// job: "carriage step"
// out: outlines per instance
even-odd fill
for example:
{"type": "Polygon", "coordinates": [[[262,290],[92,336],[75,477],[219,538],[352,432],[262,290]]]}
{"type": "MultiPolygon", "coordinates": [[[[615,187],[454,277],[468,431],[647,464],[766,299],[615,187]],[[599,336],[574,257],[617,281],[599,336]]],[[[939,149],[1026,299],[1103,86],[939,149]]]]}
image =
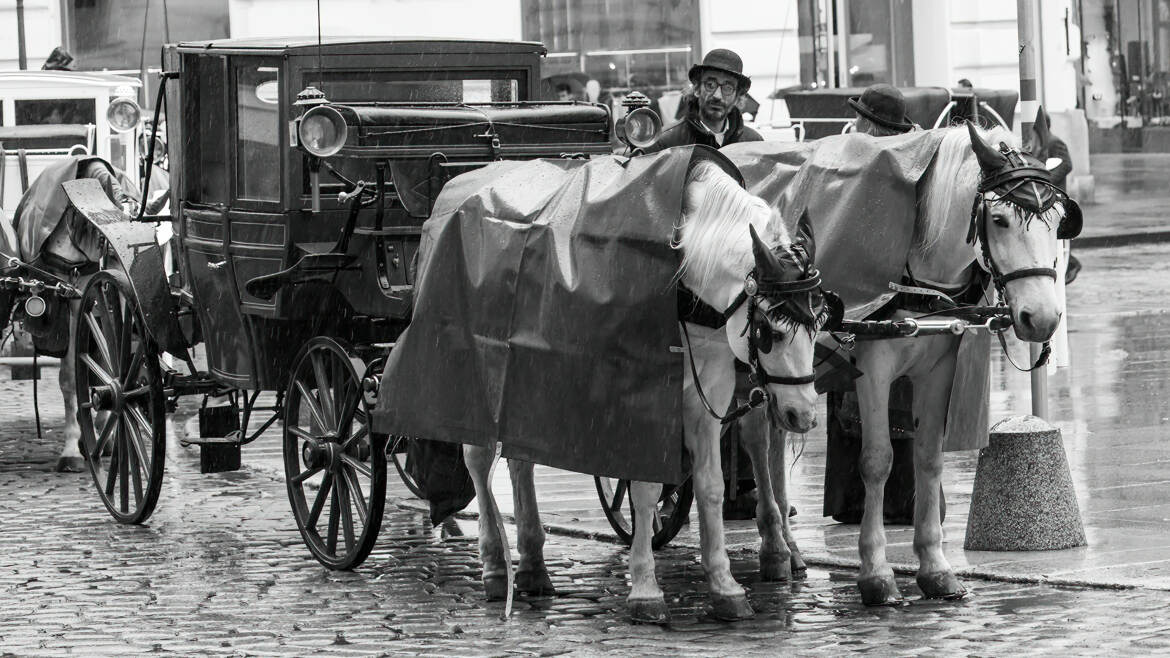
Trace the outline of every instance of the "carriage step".
{"type": "Polygon", "coordinates": [[[180,444],[185,447],[196,445],[200,446],[213,445],[242,445],[242,433],[237,431],[230,436],[220,437],[189,437],[180,440],[180,444]]]}

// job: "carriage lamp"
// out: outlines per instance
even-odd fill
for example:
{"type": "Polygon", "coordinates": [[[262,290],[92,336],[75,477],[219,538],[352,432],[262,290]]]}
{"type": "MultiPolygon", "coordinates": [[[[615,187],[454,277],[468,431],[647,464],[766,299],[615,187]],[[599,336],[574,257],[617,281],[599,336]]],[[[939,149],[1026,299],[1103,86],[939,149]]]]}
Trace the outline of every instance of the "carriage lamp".
{"type": "Polygon", "coordinates": [[[307,110],[300,120],[298,128],[298,139],[303,148],[312,155],[321,158],[333,156],[344,146],[347,134],[347,127],[344,119],[338,110],[328,105],[319,105],[307,110]]]}
{"type": "Polygon", "coordinates": [[[649,147],[658,138],[662,127],[662,122],[659,116],[649,106],[651,100],[639,92],[630,92],[623,100],[621,104],[627,111],[626,115],[616,123],[615,128],[620,139],[633,149],[649,147]]]}
{"type": "Polygon", "coordinates": [[[106,117],[111,129],[116,132],[123,133],[135,129],[139,124],[142,118],[140,106],[132,98],[126,97],[120,97],[111,101],[107,109],[106,117]]]}

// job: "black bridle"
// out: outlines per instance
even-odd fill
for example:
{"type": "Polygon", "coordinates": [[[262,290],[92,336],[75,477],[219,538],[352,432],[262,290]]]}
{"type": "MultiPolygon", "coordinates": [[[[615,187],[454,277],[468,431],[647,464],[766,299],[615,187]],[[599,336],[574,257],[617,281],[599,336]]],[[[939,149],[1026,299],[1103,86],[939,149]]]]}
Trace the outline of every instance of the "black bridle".
{"type": "MultiPolygon", "coordinates": [[[[782,282],[760,281],[755,268],[745,278],[743,288],[727,309],[721,313],[722,327],[746,302],[747,306],[747,325],[749,381],[753,384],[747,400],[725,415],[718,413],[708,401],[701,386],[685,321],[680,323],[687,345],[688,356],[696,391],[708,413],[723,425],[732,422],[754,409],[769,403],[772,397],[766,387],[770,384],[797,386],[811,384],[815,379],[815,372],[804,375],[774,375],[767,372],[760,360],[760,352],[769,353],[773,339],[773,327],[760,302],[765,301],[773,308],[779,308],[787,302],[797,302],[801,295],[810,295],[809,309],[815,314],[809,331],[816,332],[816,307],[824,304],[811,304],[811,295],[820,293],[821,279],[819,271],[810,267],[802,279],[782,282]]],[[[794,320],[794,325],[804,323],[794,320]]]]}

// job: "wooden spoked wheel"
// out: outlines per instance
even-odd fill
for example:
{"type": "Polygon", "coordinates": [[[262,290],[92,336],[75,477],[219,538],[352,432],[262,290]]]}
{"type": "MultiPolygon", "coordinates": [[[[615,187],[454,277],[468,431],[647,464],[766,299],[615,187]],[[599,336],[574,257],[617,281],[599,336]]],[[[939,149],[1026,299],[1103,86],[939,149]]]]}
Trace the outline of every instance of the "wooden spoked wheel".
{"type": "Polygon", "coordinates": [[[386,478],[385,437],[369,432],[370,408],[361,390],[361,375],[365,370],[364,363],[345,345],[331,338],[317,337],[309,341],[295,359],[285,400],[283,446],[287,488],[294,516],[305,543],[316,559],[329,569],[353,569],[365,561],[376,541],[384,510],[386,478]]]}
{"type": "Polygon", "coordinates": [[[124,274],[116,271],[103,271],[93,276],[84,290],[74,328],[74,372],[82,445],[92,477],[104,504],[112,516],[121,523],[142,523],[151,515],[159,498],[165,463],[165,413],[163,385],[158,360],[158,348],[150,337],[135,294],[124,274]]]}
{"type": "Polygon", "coordinates": [[[391,460],[402,481],[410,492],[416,497],[421,499],[425,498],[421,489],[409,469],[409,458],[408,451],[410,443],[410,439],[400,436],[394,436],[388,441],[387,453],[391,460]]]}
{"type": "MultiPolygon", "coordinates": [[[[664,485],[652,521],[654,529],[652,540],[652,548],[656,550],[670,542],[688,521],[689,512],[693,499],[693,484],[689,475],[681,485],[664,485]]],[[[630,481],[595,476],[595,484],[604,514],[614,531],[625,544],[631,545],[636,521],[629,489],[630,481]]]]}

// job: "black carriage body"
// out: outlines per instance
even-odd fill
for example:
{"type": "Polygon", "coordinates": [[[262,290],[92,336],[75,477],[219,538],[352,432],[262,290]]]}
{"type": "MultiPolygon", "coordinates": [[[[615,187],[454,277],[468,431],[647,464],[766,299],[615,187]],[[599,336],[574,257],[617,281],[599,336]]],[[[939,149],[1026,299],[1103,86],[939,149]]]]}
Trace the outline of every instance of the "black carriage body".
{"type": "Polygon", "coordinates": [[[609,116],[604,107],[578,103],[535,103],[543,46],[537,43],[440,40],[326,39],[319,47],[316,39],[259,39],[183,43],[164,50],[165,69],[180,74],[167,88],[168,149],[172,170],[171,204],[179,248],[182,295],[194,310],[207,349],[208,369],[217,382],[241,389],[277,389],[284,384],[293,353],[313,335],[335,336],[360,345],[394,340],[409,319],[413,263],[423,224],[439,191],[448,178],[496,159],[552,157],[609,152],[609,116]],[[346,188],[322,171],[319,212],[312,212],[311,157],[297,146],[298,93],[307,86],[318,87],[349,125],[344,149],[324,162],[349,179],[375,183],[380,167],[387,181],[380,228],[376,227],[377,208],[363,208],[345,252],[353,257],[347,266],[323,282],[284,286],[269,299],[250,294],[247,282],[292,268],[303,255],[332,250],[346,223],[348,208],[337,196],[346,188]]]}

